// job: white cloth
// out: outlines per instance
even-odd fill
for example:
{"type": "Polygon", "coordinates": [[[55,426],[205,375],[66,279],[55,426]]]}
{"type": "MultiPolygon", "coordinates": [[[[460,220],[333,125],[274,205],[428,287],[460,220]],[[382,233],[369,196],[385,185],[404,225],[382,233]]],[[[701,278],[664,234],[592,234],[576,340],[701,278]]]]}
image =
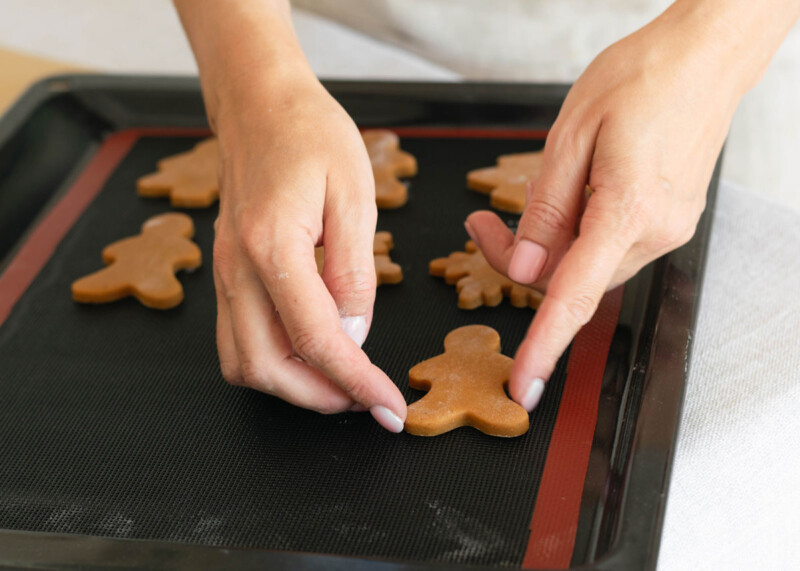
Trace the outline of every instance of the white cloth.
{"type": "Polygon", "coordinates": [[[796,569],[800,558],[800,344],[800,214],[742,189],[723,183],[716,210],[678,444],[669,495],[658,568],[663,571],[681,570],[796,569]]]}

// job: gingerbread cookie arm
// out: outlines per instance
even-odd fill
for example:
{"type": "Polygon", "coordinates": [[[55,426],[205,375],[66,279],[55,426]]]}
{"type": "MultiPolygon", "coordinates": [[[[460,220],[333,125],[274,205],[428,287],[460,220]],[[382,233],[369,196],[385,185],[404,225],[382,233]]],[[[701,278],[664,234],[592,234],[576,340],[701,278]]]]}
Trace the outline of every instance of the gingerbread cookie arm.
{"type": "Polygon", "coordinates": [[[467,175],[467,185],[470,189],[487,194],[491,193],[491,190],[504,182],[505,178],[500,170],[496,167],[486,167],[470,171],[467,175]]]}
{"type": "Polygon", "coordinates": [[[170,190],[176,182],[174,175],[168,171],[159,171],[144,176],[138,179],[137,184],[137,192],[139,196],[149,198],[157,198],[169,196],[170,190]]]}
{"type": "Polygon", "coordinates": [[[389,171],[384,166],[379,169],[374,169],[376,204],[378,208],[387,209],[395,209],[405,205],[408,199],[408,191],[405,185],[400,181],[389,171]]]}
{"type": "MultiPolygon", "coordinates": [[[[390,259],[389,252],[394,248],[393,238],[391,233],[387,231],[381,231],[376,233],[373,242],[373,253],[376,272],[376,278],[378,286],[386,284],[396,284],[401,282],[403,278],[402,268],[390,259]]],[[[315,260],[318,272],[321,276],[324,268],[324,247],[317,247],[315,250],[315,260]]]]}
{"type": "Polygon", "coordinates": [[[441,369],[442,365],[447,366],[442,360],[441,356],[437,356],[416,365],[409,371],[409,387],[429,392],[408,407],[404,429],[411,434],[422,436],[435,436],[465,425],[466,417],[465,413],[452,407],[446,394],[438,394],[442,391],[434,386],[431,381],[441,369]]]}
{"type": "Polygon", "coordinates": [[[398,149],[396,157],[395,170],[394,175],[401,178],[406,178],[415,176],[418,172],[418,165],[415,157],[409,153],[398,149]]]}
{"type": "Polygon", "coordinates": [[[377,231],[373,241],[373,254],[388,254],[394,247],[393,237],[391,233],[387,231],[377,231]]]}
{"type": "Polygon", "coordinates": [[[202,262],[202,253],[199,247],[193,242],[187,239],[179,239],[175,245],[175,257],[172,266],[174,271],[195,269],[201,266],[202,262]]]}
{"type": "Polygon", "coordinates": [[[106,246],[101,253],[104,264],[109,264],[113,263],[117,257],[124,254],[127,250],[137,248],[138,237],[130,237],[115,242],[106,246]]]}
{"type": "Polygon", "coordinates": [[[203,208],[211,205],[219,199],[218,182],[200,179],[191,179],[184,182],[175,184],[170,193],[170,202],[173,207],[182,208],[203,208]]]}
{"type": "Polygon", "coordinates": [[[458,306],[463,309],[474,309],[483,305],[490,307],[494,307],[500,304],[503,299],[503,291],[501,285],[496,283],[486,284],[481,283],[471,276],[465,276],[456,282],[456,290],[459,295],[458,300],[458,306]]]}
{"type": "Polygon", "coordinates": [[[131,288],[131,294],[145,306],[156,309],[169,309],[178,305],[183,301],[184,295],[182,286],[174,274],[167,272],[161,272],[133,284],[131,288]]]}
{"type": "Polygon", "coordinates": [[[157,164],[157,171],[142,177],[137,181],[137,192],[140,196],[151,198],[169,196],[172,207],[203,208],[212,205],[218,198],[218,177],[217,173],[218,153],[218,144],[215,138],[211,138],[197,144],[192,150],[160,160],[157,164]]]}
{"type": "Polygon", "coordinates": [[[376,269],[377,285],[390,284],[396,284],[401,282],[403,278],[402,268],[398,264],[394,263],[388,255],[383,254],[374,255],[374,260],[376,269]]]}
{"type": "Polygon", "coordinates": [[[512,283],[508,292],[508,296],[512,305],[516,307],[529,307],[533,309],[538,309],[544,297],[544,294],[532,288],[523,286],[519,284],[512,283]]]}
{"type": "Polygon", "coordinates": [[[529,430],[530,424],[528,413],[519,405],[507,399],[503,402],[496,398],[489,402],[493,404],[477,408],[468,415],[466,422],[471,426],[491,436],[508,437],[516,437],[524,434],[529,430]]]}
{"type": "Polygon", "coordinates": [[[533,151],[535,152],[518,153],[503,155],[497,158],[497,164],[501,167],[524,168],[529,170],[534,177],[538,176],[538,172],[541,168],[543,156],[543,151],[533,151]]]}
{"type": "Polygon", "coordinates": [[[468,253],[460,252],[454,252],[445,258],[439,258],[432,260],[429,264],[429,273],[434,276],[444,278],[446,283],[451,285],[455,284],[463,277],[469,273],[469,266],[470,258],[468,253]]]}
{"type": "Polygon", "coordinates": [[[490,205],[496,209],[512,213],[519,214],[523,213],[525,209],[527,192],[527,182],[523,183],[503,183],[494,188],[490,193],[490,205]]]}
{"type": "Polygon", "coordinates": [[[75,301],[82,303],[106,303],[116,301],[132,294],[132,288],[127,282],[127,275],[117,267],[112,265],[97,271],[73,282],[71,288],[72,296],[75,301]]]}

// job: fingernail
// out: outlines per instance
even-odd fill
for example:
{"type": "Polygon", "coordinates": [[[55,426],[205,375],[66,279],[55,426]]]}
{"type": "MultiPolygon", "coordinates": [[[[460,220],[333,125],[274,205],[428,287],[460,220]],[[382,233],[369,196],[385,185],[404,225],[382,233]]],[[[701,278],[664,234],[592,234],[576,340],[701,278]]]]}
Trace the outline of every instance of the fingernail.
{"type": "Polygon", "coordinates": [[[480,244],[476,233],[474,229],[468,221],[465,221],[464,224],[466,231],[470,237],[473,242],[480,248],[480,244]]]}
{"type": "Polygon", "coordinates": [[[347,335],[360,347],[363,345],[367,335],[367,325],[365,316],[341,316],[341,322],[342,328],[347,335]]]}
{"type": "Polygon", "coordinates": [[[381,405],[377,405],[370,408],[370,412],[375,420],[383,427],[387,430],[394,433],[398,433],[402,431],[404,427],[403,421],[394,413],[389,409],[381,405]]]}
{"type": "Polygon", "coordinates": [[[547,250],[542,246],[536,243],[526,239],[522,239],[516,246],[509,263],[508,272],[509,278],[519,283],[528,284],[535,282],[538,278],[544,266],[547,256],[547,250]]]}
{"type": "Polygon", "coordinates": [[[543,380],[539,378],[535,378],[528,382],[528,385],[524,392],[520,404],[524,408],[530,413],[538,404],[544,391],[545,385],[543,380]]]}

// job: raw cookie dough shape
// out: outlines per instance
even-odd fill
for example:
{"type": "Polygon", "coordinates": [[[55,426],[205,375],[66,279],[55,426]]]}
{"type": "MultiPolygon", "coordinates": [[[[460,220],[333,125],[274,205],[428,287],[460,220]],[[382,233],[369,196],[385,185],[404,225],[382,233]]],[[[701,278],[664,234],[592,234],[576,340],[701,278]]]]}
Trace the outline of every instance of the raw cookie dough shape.
{"type": "MultiPolygon", "coordinates": [[[[387,231],[380,231],[375,234],[373,245],[373,252],[375,264],[377,281],[377,285],[400,283],[403,279],[402,268],[391,260],[389,253],[394,247],[393,238],[391,233],[387,231]]],[[[317,247],[315,250],[315,259],[318,271],[322,275],[324,264],[324,247],[317,247]]]]}
{"type": "Polygon", "coordinates": [[[458,294],[458,306],[463,309],[474,309],[483,305],[494,307],[501,303],[504,296],[509,297],[512,306],[538,308],[543,298],[543,294],[535,289],[517,284],[493,269],[475,243],[470,240],[465,245],[465,252],[453,252],[446,258],[436,258],[429,263],[429,270],[431,275],[444,278],[447,284],[455,284],[458,294]]]}
{"type": "Polygon", "coordinates": [[[366,130],[362,135],[372,166],[375,181],[376,203],[379,208],[388,209],[398,208],[406,204],[408,197],[408,191],[406,187],[399,179],[413,176],[417,174],[417,162],[413,156],[399,148],[399,137],[394,133],[387,130],[366,130]]]}
{"type": "Polygon", "coordinates": [[[467,173],[467,185],[470,189],[490,195],[490,205],[499,210],[514,213],[522,213],[525,207],[528,181],[538,179],[542,164],[542,151],[535,152],[512,154],[501,156],[497,159],[497,166],[484,168],[471,171],[467,173]]]}
{"type": "Polygon", "coordinates": [[[194,233],[194,227],[191,217],[181,213],[167,213],[150,218],[142,226],[142,234],[111,243],[102,252],[103,260],[107,267],[73,282],[71,290],[74,300],[83,303],[107,303],[132,295],[145,306],[157,309],[168,309],[180,304],[183,299],[183,288],[175,276],[176,270],[193,269],[201,265],[201,252],[198,246],[190,240],[194,233]]]}
{"type": "Polygon", "coordinates": [[[209,138],[198,143],[192,150],[165,158],[158,162],[157,171],[140,178],[137,183],[138,194],[143,197],[169,197],[172,206],[182,208],[202,208],[210,206],[219,199],[218,169],[218,144],[216,138],[209,138]]]}
{"type": "Polygon", "coordinates": [[[471,426],[491,436],[513,437],[524,434],[529,429],[529,417],[523,407],[508,398],[504,389],[508,382],[513,360],[500,353],[500,336],[494,329],[481,325],[471,325],[452,330],[444,339],[445,352],[413,367],[409,373],[409,387],[429,391],[419,400],[409,405],[404,429],[411,434],[422,436],[435,436],[462,426],[471,426]]]}

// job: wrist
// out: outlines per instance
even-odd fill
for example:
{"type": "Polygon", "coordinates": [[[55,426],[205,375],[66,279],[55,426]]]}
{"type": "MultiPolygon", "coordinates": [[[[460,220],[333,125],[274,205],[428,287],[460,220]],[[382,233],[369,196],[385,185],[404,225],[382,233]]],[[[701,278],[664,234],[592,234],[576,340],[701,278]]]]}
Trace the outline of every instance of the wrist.
{"type": "Polygon", "coordinates": [[[300,81],[316,80],[296,37],[291,19],[288,0],[263,0],[256,2],[209,0],[174,0],[197,61],[205,104],[211,126],[214,131],[221,117],[233,116],[241,109],[264,103],[265,95],[279,92],[300,81]]]}
{"type": "Polygon", "coordinates": [[[800,14],[800,0],[768,0],[762,3],[749,0],[676,0],[654,23],[665,29],[676,30],[675,35],[683,52],[692,52],[698,65],[723,89],[734,96],[737,101],[760,80],[775,52],[800,14]]]}

